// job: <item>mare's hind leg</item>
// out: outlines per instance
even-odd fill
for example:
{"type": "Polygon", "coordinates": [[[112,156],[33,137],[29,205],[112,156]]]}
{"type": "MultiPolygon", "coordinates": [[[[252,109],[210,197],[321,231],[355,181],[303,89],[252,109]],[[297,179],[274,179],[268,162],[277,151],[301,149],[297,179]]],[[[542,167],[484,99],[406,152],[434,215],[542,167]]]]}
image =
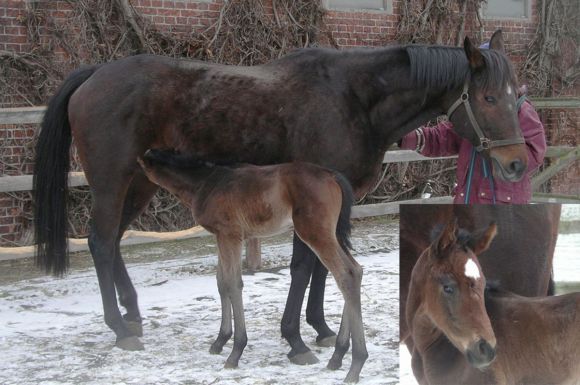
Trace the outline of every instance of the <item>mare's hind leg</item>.
{"type": "Polygon", "coordinates": [[[114,331],[117,337],[116,346],[126,350],[143,350],[143,345],[128,327],[119,310],[116,295],[114,275],[114,265],[118,248],[118,236],[122,214],[123,205],[128,186],[121,175],[117,176],[111,175],[93,175],[94,180],[91,186],[94,199],[92,214],[92,223],[89,238],[89,246],[94,262],[102,297],[105,323],[114,331]]]}
{"type": "Polygon", "coordinates": [[[139,336],[143,335],[142,321],[137,300],[137,293],[133,285],[129,276],[120,252],[120,241],[123,234],[129,226],[143,211],[159,187],[148,180],[146,176],[141,172],[137,172],[132,180],[125,198],[117,240],[115,258],[113,267],[115,284],[120,304],[128,311],[123,317],[127,322],[127,326],[134,335],[139,336]]]}
{"type": "MultiPolygon", "coordinates": [[[[243,284],[242,280],[241,267],[242,241],[241,236],[235,234],[231,235],[218,234],[217,236],[218,252],[219,250],[217,280],[223,307],[228,305],[228,301],[223,299],[226,297],[231,302],[231,306],[233,310],[234,326],[234,343],[232,351],[226,361],[225,368],[236,368],[242,353],[247,344],[247,337],[243,305],[242,294],[243,284]]],[[[218,338],[214,344],[226,344],[220,340],[224,324],[224,319],[222,319],[222,324],[218,338]]],[[[222,316],[230,317],[229,312],[222,309],[222,316]]],[[[224,330],[224,337],[227,336],[227,330],[224,330]]],[[[231,335],[231,325],[229,334],[231,335]]]]}
{"type": "Polygon", "coordinates": [[[293,243],[293,252],[291,264],[291,284],[281,324],[281,332],[283,337],[287,340],[291,347],[291,351],[287,355],[291,362],[301,365],[318,363],[318,359],[316,357],[303,341],[300,334],[300,315],[306,289],[313,271],[316,258],[312,251],[295,233],[293,243]]]}
{"type": "Polygon", "coordinates": [[[317,331],[318,335],[316,341],[319,346],[327,347],[334,346],[336,342],[336,335],[328,326],[325,320],[324,311],[324,298],[326,282],[328,271],[320,261],[319,259],[315,257],[315,264],[310,285],[309,296],[306,311],[306,321],[317,331]]]}

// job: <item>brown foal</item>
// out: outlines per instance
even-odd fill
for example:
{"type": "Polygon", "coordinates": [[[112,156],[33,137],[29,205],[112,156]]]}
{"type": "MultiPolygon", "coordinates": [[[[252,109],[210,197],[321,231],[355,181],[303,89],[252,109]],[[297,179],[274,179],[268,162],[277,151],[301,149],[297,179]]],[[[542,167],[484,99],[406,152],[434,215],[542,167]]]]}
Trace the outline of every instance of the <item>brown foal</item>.
{"type": "Polygon", "coordinates": [[[497,227],[494,222],[486,230],[471,234],[457,228],[456,221],[451,221],[437,238],[422,254],[413,270],[407,304],[407,318],[414,345],[412,356],[412,365],[415,376],[421,385],[492,385],[565,385],[580,384],[580,293],[551,297],[527,298],[487,286],[477,256],[488,248],[496,233],[497,227]]]}
{"type": "Polygon", "coordinates": [[[339,369],[352,337],[353,350],[351,367],[345,381],[350,382],[358,381],[360,371],[368,355],[366,349],[361,312],[360,290],[362,277],[362,268],[349,253],[350,213],[353,197],[350,185],[339,173],[310,163],[290,163],[268,166],[239,165],[229,166],[218,165],[166,151],[148,150],[139,161],[148,178],[176,195],[190,208],[197,223],[216,235],[218,248],[217,280],[222,306],[222,317],[220,330],[217,338],[210,348],[211,353],[219,354],[232,333],[232,310],[234,321],[234,347],[224,366],[236,367],[247,341],[242,299],[241,251],[244,239],[274,235],[288,229],[293,223],[295,233],[311,248],[323,264],[332,273],[345,300],[343,313],[334,353],[328,365],[329,369],[339,369]]]}

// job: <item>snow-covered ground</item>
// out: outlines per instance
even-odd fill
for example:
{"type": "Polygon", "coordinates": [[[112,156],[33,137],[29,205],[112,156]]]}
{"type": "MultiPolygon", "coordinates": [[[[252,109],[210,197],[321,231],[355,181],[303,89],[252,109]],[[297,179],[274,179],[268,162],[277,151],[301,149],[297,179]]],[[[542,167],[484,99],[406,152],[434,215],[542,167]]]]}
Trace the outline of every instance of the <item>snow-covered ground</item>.
{"type": "MultiPolygon", "coordinates": [[[[580,233],[573,233],[571,234],[559,234],[555,251],[554,260],[554,276],[558,289],[561,285],[572,289],[566,291],[580,291],[580,233]],[[573,286],[570,282],[574,282],[573,286]]],[[[418,385],[413,375],[410,363],[411,357],[405,345],[400,345],[400,385],[418,385]]],[[[580,205],[575,205],[576,207],[568,205],[568,211],[571,215],[580,212],[580,205]]]]}
{"type": "MultiPolygon", "coordinates": [[[[286,235],[270,241],[263,248],[265,270],[254,275],[244,275],[244,302],[249,344],[241,357],[239,369],[225,370],[223,365],[232,345],[230,340],[221,355],[210,355],[207,350],[219,331],[220,305],[215,279],[215,248],[209,239],[141,246],[125,250],[129,272],[139,293],[139,301],[144,319],[144,343],[147,350],[140,352],[127,352],[113,347],[114,335],[103,322],[101,301],[95,272],[86,253],[75,256],[71,273],[64,280],[46,277],[32,271],[31,262],[3,264],[0,269],[0,384],[279,384],[341,384],[350,364],[350,353],[346,356],[342,369],[332,372],[325,368],[334,348],[316,348],[314,331],[302,320],[302,336],[320,359],[320,363],[309,366],[295,366],[285,357],[290,348],[280,337],[280,322],[290,282],[288,265],[292,239],[286,235]]],[[[364,268],[362,295],[363,313],[369,358],[362,371],[360,384],[397,384],[399,371],[398,344],[398,226],[383,219],[359,223],[353,235],[355,256],[364,268]]],[[[331,277],[328,281],[325,308],[328,323],[337,331],[343,300],[331,277]]]]}

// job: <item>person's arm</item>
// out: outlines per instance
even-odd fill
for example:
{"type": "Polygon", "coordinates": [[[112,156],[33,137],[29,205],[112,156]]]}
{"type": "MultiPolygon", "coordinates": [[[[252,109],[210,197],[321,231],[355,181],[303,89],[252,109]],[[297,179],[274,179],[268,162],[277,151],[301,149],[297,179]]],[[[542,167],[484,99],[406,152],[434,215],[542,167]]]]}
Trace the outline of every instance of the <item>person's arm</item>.
{"type": "Polygon", "coordinates": [[[457,155],[460,145],[462,139],[454,132],[452,124],[448,121],[443,121],[435,126],[419,128],[408,134],[401,140],[399,147],[405,149],[414,150],[425,156],[432,157],[457,155]]]}
{"type": "Polygon", "coordinates": [[[518,115],[520,126],[527,146],[528,156],[528,172],[535,171],[543,162],[547,148],[545,132],[542,122],[541,122],[537,113],[529,101],[525,101],[520,108],[518,115]]]}

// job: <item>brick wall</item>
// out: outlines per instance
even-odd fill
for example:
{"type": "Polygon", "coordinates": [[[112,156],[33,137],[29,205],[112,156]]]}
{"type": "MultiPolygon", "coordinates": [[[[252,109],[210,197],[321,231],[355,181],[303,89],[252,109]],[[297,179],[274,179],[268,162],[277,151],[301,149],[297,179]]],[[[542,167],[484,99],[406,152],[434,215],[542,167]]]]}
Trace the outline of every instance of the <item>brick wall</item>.
{"type": "MultiPolygon", "coordinates": [[[[333,37],[340,47],[371,46],[380,46],[394,42],[397,25],[401,13],[402,1],[394,0],[392,4],[392,12],[351,10],[328,10],[325,22],[333,37]]],[[[139,15],[148,19],[159,29],[178,34],[205,30],[217,20],[222,2],[218,0],[213,1],[175,0],[131,0],[139,15]]],[[[485,20],[484,25],[484,37],[489,38],[496,29],[500,28],[504,31],[507,51],[517,68],[521,67],[525,58],[527,48],[534,36],[537,22],[537,13],[533,2],[531,18],[522,20],[507,19],[501,20],[485,20]]],[[[31,145],[34,133],[34,127],[0,126],[0,175],[16,175],[22,173],[31,174],[31,166],[23,156],[23,147],[31,145]]],[[[3,0],[0,6],[0,50],[22,53],[29,50],[25,28],[22,24],[22,16],[27,2],[20,0],[3,0]]],[[[0,246],[7,245],[21,238],[29,218],[29,204],[23,202],[22,194],[0,194],[0,246]]],[[[574,113],[570,122],[562,126],[561,121],[556,122],[562,113],[558,111],[542,114],[548,127],[555,127],[549,135],[550,144],[578,144],[580,134],[578,128],[578,110],[574,113]]],[[[580,194],[580,165],[576,164],[565,172],[561,172],[552,182],[553,191],[568,194],[580,194]]],[[[38,3],[43,7],[48,7],[53,18],[60,19],[66,18],[70,9],[68,2],[51,0],[38,3]]],[[[473,22],[467,22],[466,33],[471,36],[478,36],[473,22]]],[[[266,11],[272,13],[271,2],[264,1],[266,11]]]]}

